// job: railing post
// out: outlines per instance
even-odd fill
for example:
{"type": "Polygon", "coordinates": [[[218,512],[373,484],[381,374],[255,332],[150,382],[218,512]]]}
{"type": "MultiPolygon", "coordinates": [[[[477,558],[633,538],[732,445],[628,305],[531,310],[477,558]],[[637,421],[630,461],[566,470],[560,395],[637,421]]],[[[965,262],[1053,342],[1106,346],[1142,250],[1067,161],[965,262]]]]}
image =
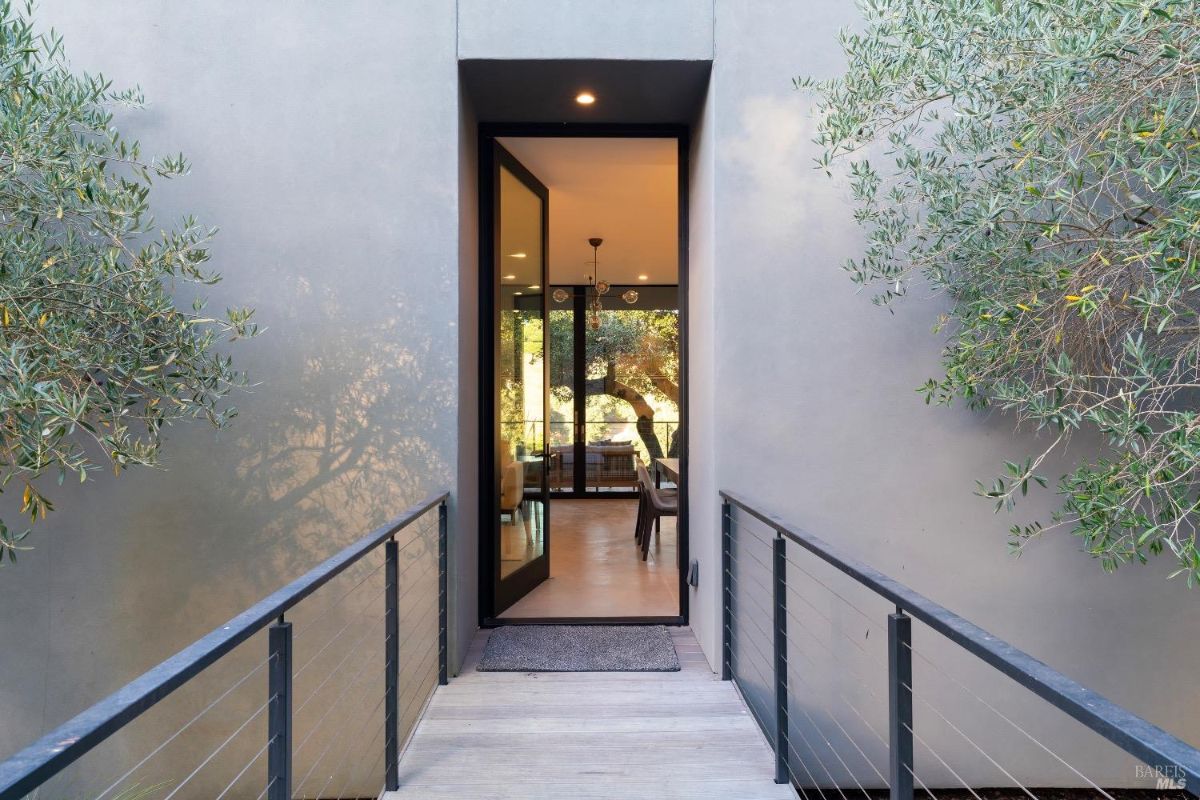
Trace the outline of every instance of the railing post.
{"type": "Polygon", "coordinates": [[[721,680],[732,680],[732,604],[733,600],[732,585],[732,507],[728,500],[722,500],[721,509],[722,520],[721,525],[722,536],[721,541],[722,652],[721,680]]]}
{"type": "Polygon", "coordinates": [[[385,791],[396,791],[398,787],[398,722],[399,636],[398,591],[398,545],[394,538],[385,543],[385,731],[385,791]]]}
{"type": "Polygon", "coordinates": [[[789,783],[788,696],[787,661],[786,567],[785,538],[777,532],[774,542],[773,577],[774,624],[774,668],[776,712],[775,746],[776,768],[775,783],[780,784],[789,783]]]}
{"type": "Polygon", "coordinates": [[[896,613],[889,615],[888,622],[889,712],[889,742],[890,800],[913,800],[913,765],[914,761],[913,738],[911,639],[911,618],[898,607],[896,613]]]}
{"type": "Polygon", "coordinates": [[[268,707],[268,775],[267,800],[290,800],[292,777],[292,625],[280,615],[278,621],[269,628],[268,637],[269,654],[268,683],[269,700],[268,707]]]}
{"type": "Polygon", "coordinates": [[[448,684],[448,511],[447,504],[444,499],[439,506],[438,516],[439,536],[438,552],[439,588],[439,629],[438,633],[439,655],[438,683],[443,686],[448,684]]]}

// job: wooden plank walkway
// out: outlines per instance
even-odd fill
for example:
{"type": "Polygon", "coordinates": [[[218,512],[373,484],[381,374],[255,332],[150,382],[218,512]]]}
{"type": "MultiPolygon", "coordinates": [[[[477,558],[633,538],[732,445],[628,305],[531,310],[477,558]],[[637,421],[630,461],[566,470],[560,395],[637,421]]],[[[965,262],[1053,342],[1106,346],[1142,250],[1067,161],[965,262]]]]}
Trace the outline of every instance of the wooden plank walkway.
{"type": "Polygon", "coordinates": [[[793,788],[773,783],[773,753],[731,682],[722,682],[711,671],[689,628],[672,628],[682,667],[679,673],[486,673],[475,670],[489,632],[483,630],[475,639],[461,675],[435,693],[400,761],[400,791],[384,794],[385,800],[474,800],[610,800],[614,798],[757,800],[795,800],[793,788]]]}

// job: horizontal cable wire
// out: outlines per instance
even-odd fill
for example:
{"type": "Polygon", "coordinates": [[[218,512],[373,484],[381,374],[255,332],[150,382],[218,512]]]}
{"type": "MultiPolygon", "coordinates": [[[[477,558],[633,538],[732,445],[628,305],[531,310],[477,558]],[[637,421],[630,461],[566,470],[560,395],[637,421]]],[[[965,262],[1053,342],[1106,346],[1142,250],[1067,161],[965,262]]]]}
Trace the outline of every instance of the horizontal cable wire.
{"type": "MultiPolygon", "coordinates": [[[[316,796],[323,797],[325,790],[336,775],[338,771],[351,751],[355,742],[361,740],[361,735],[369,721],[377,713],[387,695],[383,694],[378,701],[361,726],[357,735],[349,739],[347,747],[335,768],[330,772],[330,776],[316,796]]],[[[408,703],[396,719],[398,723],[406,716],[413,703],[420,695],[419,691],[408,703]]],[[[440,651],[440,647],[437,651],[432,647],[428,647],[422,657],[421,667],[428,663],[431,656],[440,651]]],[[[344,722],[342,732],[346,729],[344,722]]],[[[323,752],[321,758],[325,757],[323,752]]],[[[350,718],[351,717],[347,717],[347,722],[350,718]]],[[[428,665],[432,667],[433,663],[428,665]]]]}
{"type": "MultiPolygon", "coordinates": [[[[788,617],[794,621],[802,628],[816,641],[824,647],[830,655],[836,657],[834,653],[831,649],[824,645],[820,638],[806,626],[803,623],[798,617],[791,613],[790,609],[785,606],[785,611],[788,617]]],[[[843,698],[847,704],[864,723],[886,746],[886,743],[883,739],[870,723],[865,719],[864,715],[843,696],[843,698]]],[[[833,626],[834,626],[833,620],[828,617],[818,608],[809,601],[802,595],[794,591],[793,596],[805,603],[819,615],[833,626]]],[[[869,657],[874,657],[871,653],[864,648],[861,643],[850,637],[843,632],[841,637],[844,638],[852,644],[861,652],[869,657]]],[[[926,786],[921,778],[914,772],[914,777],[920,785],[923,790],[932,798],[934,796],[931,790],[926,786]]],[[[862,680],[861,676],[857,676],[863,685],[874,698],[879,701],[878,695],[870,688],[869,682],[862,680]]],[[[854,606],[839,595],[836,595],[855,610],[870,622],[871,621],[861,610],[854,606]]],[[[736,581],[736,577],[726,569],[726,572],[732,580],[736,581]]],[[[761,633],[765,636],[766,634],[761,627],[756,625],[760,633],[761,633]]],[[[797,642],[792,642],[789,637],[789,642],[795,646],[797,642]]],[[[838,659],[840,663],[845,664],[844,660],[838,659]]],[[[764,657],[760,650],[759,653],[760,657],[764,657]]],[[[954,771],[946,765],[949,770],[953,773],[954,771]]],[[[764,613],[769,613],[764,610],[764,613]]],[[[931,748],[929,749],[933,752],[931,748]]]]}
{"type": "MultiPolygon", "coordinates": [[[[819,735],[824,740],[826,745],[837,760],[841,763],[843,767],[867,799],[871,800],[869,795],[858,780],[854,773],[837,752],[828,738],[824,736],[816,722],[803,706],[797,704],[797,709],[804,715],[811,725],[815,733],[819,735]]],[[[810,751],[816,759],[821,768],[826,774],[844,800],[848,800],[830,771],[817,751],[804,735],[802,730],[797,726],[796,730],[799,734],[810,751]]],[[[756,647],[751,645],[761,658],[766,659],[766,655],[756,647]]],[[[803,762],[801,755],[792,748],[793,753],[803,762]]],[[[775,683],[775,679],[773,676],[769,683],[772,688],[775,683]]],[[[789,734],[788,741],[791,748],[791,738],[789,734]]],[[[760,678],[766,678],[760,674],[760,678]]],[[[833,719],[831,713],[829,718],[833,719]]],[[[841,728],[840,723],[837,727],[841,728]]],[[[842,730],[845,733],[844,727],[842,730]]],[[[857,750],[857,744],[855,746],[857,750]]]]}
{"type": "Polygon", "coordinates": [[[917,697],[927,707],[931,710],[991,763],[1018,785],[1024,793],[1034,800],[1037,800],[1036,795],[1032,794],[1023,784],[970,737],[936,708],[922,697],[918,696],[909,685],[901,682],[902,686],[908,690],[911,696],[917,697]]]}
{"type": "MultiPolygon", "coordinates": [[[[217,797],[215,800],[222,800],[226,795],[250,768],[267,750],[275,740],[276,737],[272,736],[268,740],[262,747],[242,768],[233,779],[217,797]]],[[[268,788],[273,782],[273,778],[268,784],[268,788]]],[[[265,795],[266,789],[263,790],[265,795]]]]}
{"type": "Polygon", "coordinates": [[[1039,740],[1017,723],[1001,712],[981,696],[976,693],[959,680],[916,649],[909,643],[902,643],[914,654],[942,675],[958,685],[963,692],[985,706],[999,717],[1026,737],[1090,785],[1109,800],[1114,800],[1113,796],[1039,740]]]}
{"type": "Polygon", "coordinates": [[[275,698],[273,694],[228,737],[214,750],[178,785],[163,800],[169,800],[173,797],[218,754],[256,718],[262,713],[275,698]]]}
{"type": "MultiPolygon", "coordinates": [[[[301,704],[294,709],[293,716],[299,714],[317,695],[326,684],[355,652],[355,648],[367,638],[373,634],[378,634],[377,630],[370,627],[347,647],[342,658],[329,672],[321,683],[311,691],[301,704]]],[[[377,615],[367,620],[367,625],[383,621],[384,615],[377,615]]]]}
{"type": "MultiPolygon", "coordinates": [[[[976,800],[982,800],[978,793],[945,761],[932,746],[909,725],[904,725],[905,729],[941,763],[970,794],[974,796],[976,800]]],[[[913,769],[909,768],[910,773],[915,776],[913,769]]]]}
{"type": "MultiPolygon", "coordinates": [[[[296,789],[296,796],[300,791],[308,780],[312,773],[328,753],[335,741],[338,741],[345,730],[346,725],[353,716],[347,715],[346,720],[339,731],[339,736],[333,738],[314,762],[296,789]]],[[[333,707],[340,702],[346,691],[352,686],[358,683],[361,675],[366,666],[371,663],[371,659],[364,659],[363,665],[352,679],[330,706],[314,728],[305,739],[306,742],[312,734],[319,727],[320,723],[333,707]]],[[[370,719],[380,707],[386,696],[382,693],[375,707],[366,718],[370,719]]],[[[335,768],[326,783],[322,788],[320,794],[322,794],[336,773],[337,768],[335,768]]],[[[430,647],[423,658],[427,661],[430,656],[434,654],[434,650],[430,647]]],[[[345,757],[345,753],[339,762],[338,769],[341,764],[345,757]]],[[[391,638],[384,636],[385,642],[391,638]]],[[[404,714],[406,714],[409,707],[406,707],[404,714]]],[[[353,739],[349,744],[353,746],[353,739]]],[[[297,752],[300,749],[296,748],[297,752]]],[[[409,705],[411,707],[411,700],[409,705]]]]}
{"type": "MultiPolygon", "coordinates": [[[[771,740],[773,750],[773,740],[767,732],[774,728],[765,722],[762,717],[755,709],[755,705],[743,691],[742,695],[747,707],[762,729],[764,736],[771,740]]],[[[798,759],[800,766],[808,776],[811,787],[815,789],[823,800],[827,800],[825,792],[806,765],[803,759],[798,759]]],[[[807,798],[800,780],[791,767],[790,759],[784,759],[788,771],[795,783],[801,790],[802,795],[807,798]]],[[[755,667],[755,674],[769,686],[773,686],[773,681],[768,679],[755,667]]],[[[750,666],[754,666],[752,661],[750,666]]]]}
{"type": "MultiPolygon", "coordinates": [[[[436,662],[427,664],[430,656],[440,652],[442,648],[430,648],[419,663],[420,669],[413,673],[419,678],[428,672],[432,673],[435,666],[436,662]]],[[[420,682],[419,679],[416,685],[418,689],[417,694],[406,703],[405,708],[398,714],[397,721],[404,719],[407,715],[413,704],[420,695],[419,686],[420,682]]]]}
{"type": "MultiPolygon", "coordinates": [[[[375,773],[377,766],[381,764],[383,758],[386,752],[386,740],[385,743],[385,747],[380,750],[367,772],[367,779],[369,780],[371,775],[375,773]]],[[[344,786],[341,792],[340,790],[337,800],[342,800],[344,790],[344,786]]],[[[383,793],[382,786],[378,796],[382,796],[383,793]]]]}
{"type": "MultiPolygon", "coordinates": [[[[324,796],[324,792],[342,764],[352,748],[353,742],[361,740],[361,736],[369,721],[379,709],[387,695],[383,695],[378,702],[373,710],[367,716],[359,730],[358,734],[350,739],[351,747],[348,747],[334,770],[330,773],[330,777],[320,791],[317,796],[324,796]]],[[[428,647],[425,652],[419,665],[423,667],[428,663],[428,669],[432,669],[436,662],[429,663],[430,658],[435,652],[440,654],[441,648],[428,647]]],[[[397,727],[399,730],[399,723],[407,716],[408,712],[417,698],[421,696],[419,690],[419,686],[415,686],[418,690],[414,697],[405,705],[404,710],[397,715],[397,727]]],[[[374,745],[375,740],[379,738],[379,734],[383,729],[382,725],[375,735],[367,746],[368,749],[374,745]]],[[[347,777],[347,784],[353,775],[352,771],[347,777]]],[[[383,723],[386,724],[386,714],[383,723]]],[[[340,799],[342,791],[338,793],[340,799]]],[[[346,784],[343,784],[343,793],[346,784]]],[[[418,675],[423,674],[418,671],[418,675]]],[[[388,668],[392,667],[389,663],[388,668]]]]}
{"type": "MultiPolygon", "coordinates": [[[[816,642],[840,665],[847,668],[853,669],[845,660],[838,657],[833,649],[824,643],[821,638],[800,620],[789,613],[790,617],[816,642]]],[[[854,676],[876,702],[885,703],[870,686],[870,682],[855,670],[854,676]]],[[[884,739],[864,717],[847,699],[847,703],[884,745],[888,745],[884,739]]],[[[926,743],[922,739],[922,744],[968,789],[956,772],[926,743]]],[[[842,632],[842,637],[855,646],[862,653],[870,658],[876,657],[868,651],[856,640],[842,632]]],[[[915,771],[908,769],[922,789],[933,799],[934,794],[915,771]]],[[[832,625],[833,621],[822,613],[818,608],[801,595],[795,595],[801,600],[811,607],[815,612],[832,625]]]]}
{"type": "MultiPolygon", "coordinates": [[[[976,694],[963,685],[922,654],[917,653],[921,658],[942,674],[959,684],[967,693],[992,710],[999,716],[1069,769],[1111,800],[1111,796],[1055,752],[1019,725],[1001,713],[976,694]]],[[[881,632],[886,632],[884,628],[859,607],[837,592],[792,559],[787,557],[787,563],[804,574],[857,613],[867,622],[881,632]]],[[[921,701],[939,716],[1008,777],[1019,785],[1021,785],[1004,767],[997,763],[928,701],[921,697],[921,701]]],[[[792,594],[809,606],[832,625],[833,621],[797,591],[792,594]]],[[[867,653],[860,643],[845,635],[846,640],[854,644],[860,651],[867,653]]],[[[1027,794],[1033,795],[1022,785],[1022,790],[1027,794]]],[[[918,652],[909,645],[911,652],[918,652]]]]}
{"type": "MultiPolygon", "coordinates": [[[[888,781],[870,758],[865,753],[857,742],[841,724],[829,708],[823,704],[817,706],[824,712],[856,750],[862,758],[871,768],[883,783],[887,785],[888,781]]],[[[799,672],[793,672],[789,670],[788,674],[789,680],[788,687],[792,686],[790,678],[797,678],[812,694],[814,698],[820,694],[816,686],[811,683],[799,672]]],[[[843,765],[853,777],[853,773],[843,760],[843,765]]],[[[807,718],[809,716],[801,706],[801,710],[807,718]]],[[[809,717],[815,728],[816,723],[809,717]]],[[[848,701],[843,698],[847,705],[851,705],[848,701]]],[[[832,744],[826,740],[832,750],[832,744]]],[[[865,791],[859,783],[859,789],[865,791]]],[[[839,761],[842,761],[839,755],[839,761]]],[[[836,693],[841,696],[840,692],[836,693]]]]}
{"type": "MultiPolygon", "coordinates": [[[[294,642],[299,640],[312,626],[330,613],[348,596],[386,565],[386,559],[374,568],[361,580],[344,593],[335,601],[327,607],[316,617],[311,620],[304,620],[305,630],[296,632],[293,638],[294,642]]],[[[417,541],[424,541],[420,536],[437,528],[437,524],[429,524],[419,532],[417,537],[400,548],[398,552],[402,552],[417,541]]]]}
{"type": "MultiPolygon", "coordinates": [[[[878,704],[887,705],[870,686],[869,681],[865,680],[848,662],[839,658],[833,650],[811,631],[805,628],[811,638],[825,650],[838,665],[853,672],[853,676],[878,704]]],[[[889,746],[887,741],[866,718],[859,709],[840,692],[836,692],[846,704],[885,747],[889,746]]],[[[934,794],[919,776],[913,771],[913,777],[930,798],[934,798],[934,794]]],[[[877,773],[886,785],[888,782],[876,768],[877,773]]],[[[817,663],[809,659],[809,663],[813,664],[817,663]]],[[[799,648],[798,652],[803,653],[803,649],[799,648]]]]}
{"type": "Polygon", "coordinates": [[[723,514],[724,519],[729,520],[733,525],[746,530],[756,538],[769,545],[771,540],[779,536],[780,532],[776,529],[769,526],[763,523],[756,518],[746,514],[747,519],[744,522],[736,517],[732,510],[728,513],[723,514]],[[765,535],[760,536],[755,533],[760,532],[765,535]]]}
{"type": "Polygon", "coordinates": [[[268,780],[266,785],[257,797],[256,800],[262,800],[268,793],[276,781],[276,777],[272,777],[268,780]]]}
{"type": "Polygon", "coordinates": [[[361,579],[320,612],[317,616],[310,620],[297,620],[304,625],[304,629],[296,631],[293,637],[293,644],[301,639],[309,632],[315,629],[315,625],[335,610],[341,603],[361,586],[380,572],[386,564],[386,560],[373,568],[361,579]]]}
{"type": "MultiPolygon", "coordinates": [[[[358,768],[364,761],[368,753],[372,752],[381,733],[383,733],[386,727],[386,720],[381,725],[365,748],[360,749],[360,755],[354,766],[347,773],[346,777],[337,795],[337,800],[342,800],[348,787],[355,776],[360,774],[358,768]]],[[[384,746],[377,755],[375,759],[376,763],[383,755],[386,751],[391,738],[387,736],[384,740],[384,746]]]]}
{"type": "MultiPolygon", "coordinates": [[[[382,693],[374,708],[366,715],[363,723],[359,728],[355,736],[342,738],[348,728],[348,723],[354,718],[348,714],[335,741],[345,741],[346,745],[341,757],[329,773],[329,777],[315,796],[319,798],[325,797],[325,791],[333,780],[349,755],[355,748],[357,742],[361,741],[361,735],[369,722],[381,708],[386,697],[385,693],[382,693]]],[[[381,727],[386,722],[381,720],[381,727]]]]}
{"type": "MultiPolygon", "coordinates": [[[[364,658],[358,670],[342,689],[332,702],[328,706],[299,744],[293,748],[293,753],[299,753],[304,746],[320,728],[325,719],[352,687],[357,683],[359,678],[367,666],[372,663],[372,659],[364,658]]],[[[320,761],[320,757],[313,764],[309,771],[296,789],[297,794],[307,780],[312,771],[320,761]]],[[[372,650],[372,655],[376,654],[381,650],[378,646],[372,650]]],[[[378,637],[385,641],[377,643],[382,646],[386,641],[386,637],[378,637]]],[[[355,651],[351,650],[348,655],[355,651]]],[[[343,658],[343,663],[347,659],[343,658]]],[[[341,662],[337,667],[340,668],[341,662]]],[[[331,676],[327,676],[326,680],[331,676]]],[[[310,698],[315,695],[315,692],[310,698]]]]}
{"type": "Polygon", "coordinates": [[[94,800],[101,800],[174,740],[225,698],[270,662],[276,656],[272,655],[258,663],[251,671],[238,680],[166,739],[141,760],[98,795],[94,800]]]}
{"type": "MultiPolygon", "coordinates": [[[[293,673],[293,679],[297,678],[323,653],[348,630],[354,625],[360,621],[364,613],[368,611],[371,607],[371,603],[365,603],[363,607],[355,611],[342,627],[315,653],[301,666],[293,673]]],[[[381,619],[383,617],[377,616],[373,620],[381,619]]]]}

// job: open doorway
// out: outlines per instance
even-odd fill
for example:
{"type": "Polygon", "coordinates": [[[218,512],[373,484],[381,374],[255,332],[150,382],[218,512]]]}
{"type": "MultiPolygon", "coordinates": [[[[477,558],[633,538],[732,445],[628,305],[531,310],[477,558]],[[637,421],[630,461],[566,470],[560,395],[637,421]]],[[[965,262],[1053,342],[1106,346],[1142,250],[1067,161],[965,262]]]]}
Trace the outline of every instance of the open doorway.
{"type": "Polygon", "coordinates": [[[483,476],[482,521],[481,569],[483,622],[685,620],[686,506],[685,273],[685,130],[672,126],[485,126],[481,126],[481,385],[486,387],[481,408],[481,462],[492,470],[483,476]]]}

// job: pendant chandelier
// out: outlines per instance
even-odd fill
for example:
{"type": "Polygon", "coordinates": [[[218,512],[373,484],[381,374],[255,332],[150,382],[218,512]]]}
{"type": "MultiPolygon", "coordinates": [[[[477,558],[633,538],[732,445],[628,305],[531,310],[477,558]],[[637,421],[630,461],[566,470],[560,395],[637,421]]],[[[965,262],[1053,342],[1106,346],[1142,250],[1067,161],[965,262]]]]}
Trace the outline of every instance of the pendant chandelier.
{"type": "MultiPolygon", "coordinates": [[[[599,237],[588,238],[589,245],[593,247],[593,273],[589,278],[589,285],[591,289],[591,298],[588,304],[588,325],[594,330],[600,329],[601,321],[600,314],[603,309],[601,297],[609,293],[611,287],[608,281],[599,278],[598,267],[598,249],[604,241],[599,237]]],[[[633,304],[637,302],[639,295],[635,290],[629,289],[620,296],[629,304],[633,304]]]]}

